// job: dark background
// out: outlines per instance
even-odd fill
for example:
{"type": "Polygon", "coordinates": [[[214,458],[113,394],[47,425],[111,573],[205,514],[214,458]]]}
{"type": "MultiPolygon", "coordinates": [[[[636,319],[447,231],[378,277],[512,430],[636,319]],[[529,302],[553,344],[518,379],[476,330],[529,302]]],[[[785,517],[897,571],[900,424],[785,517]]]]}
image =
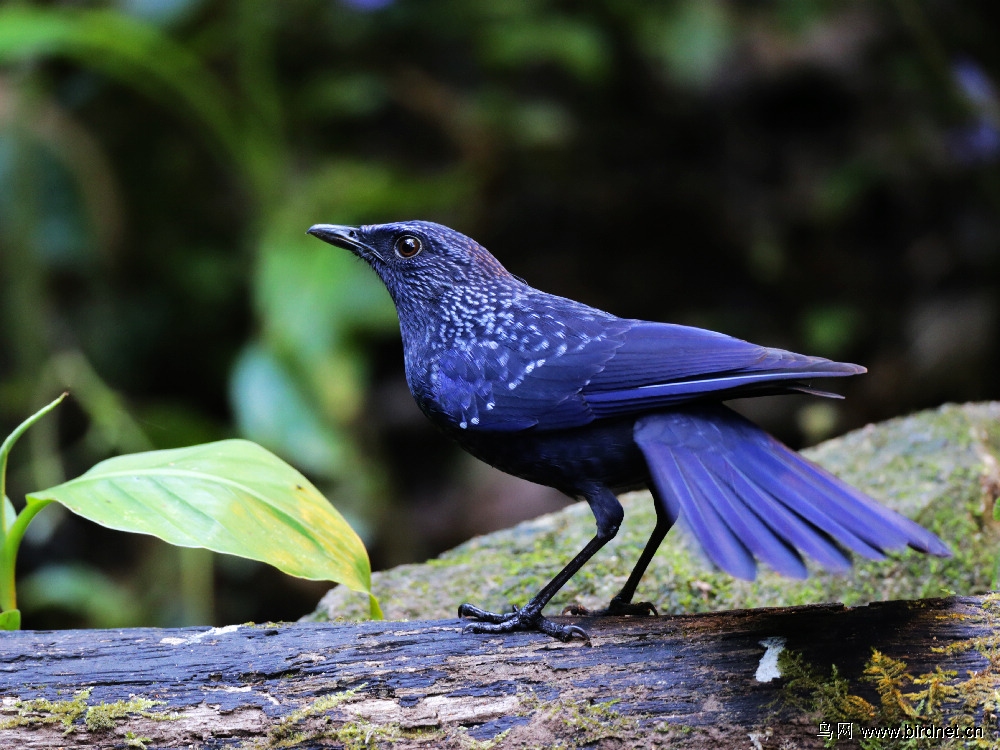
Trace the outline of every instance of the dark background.
{"type": "MultiPolygon", "coordinates": [[[[796,448],[874,421],[943,403],[998,398],[998,280],[1000,276],[1000,111],[994,79],[1000,67],[1000,7],[995,2],[678,0],[660,3],[457,0],[122,0],[116,3],[25,3],[0,5],[0,434],[68,387],[73,397],[18,445],[11,459],[8,494],[19,508],[25,493],[77,475],[107,455],[242,436],[259,441],[304,471],[346,515],[368,544],[374,569],[424,559],[464,539],[562,505],[559,495],[497,474],[457,452],[426,424],[406,392],[395,316],[386,293],[361,263],[302,234],[309,225],[428,218],[472,234],[531,284],[627,316],[705,326],[757,342],[865,364],[870,374],[837,385],[845,402],[793,397],[744,403],[742,408],[796,448]]],[[[38,517],[21,552],[19,589],[26,627],[214,622],[294,618],[310,610],[326,586],[287,578],[264,566],[104,530],[52,507],[38,517]]]]}

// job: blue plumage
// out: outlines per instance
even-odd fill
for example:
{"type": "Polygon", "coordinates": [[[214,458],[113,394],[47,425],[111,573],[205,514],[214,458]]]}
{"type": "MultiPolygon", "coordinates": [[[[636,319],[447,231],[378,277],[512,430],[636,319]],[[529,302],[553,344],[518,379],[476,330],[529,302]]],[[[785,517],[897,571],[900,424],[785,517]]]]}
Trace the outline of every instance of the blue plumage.
{"type": "Polygon", "coordinates": [[[787,576],[805,577],[803,554],[829,570],[844,571],[851,565],[846,550],[874,559],[906,546],[935,555],[950,554],[940,539],[833,477],[717,402],[736,397],[801,391],[818,394],[803,381],[864,373],[863,367],[761,346],[704,329],[620,318],[582,304],[536,290],[511,274],[477,242],[437,223],[416,221],[359,227],[316,225],[308,232],[332,244],[349,249],[370,264],[388,288],[399,314],[408,384],[423,413],[471,453],[505,471],[588,500],[597,521],[597,536],[523,609],[502,616],[463,604],[459,612],[479,620],[469,628],[483,633],[535,628],[564,639],[583,631],[554,624],[540,615],[549,598],[616,532],[624,513],[614,493],[631,487],[650,486],[659,518],[644,554],[607,612],[647,612],[652,605],[630,603],[651,556],[674,521],[683,515],[710,559],[731,575],[752,580],[758,559],[787,576]]]}

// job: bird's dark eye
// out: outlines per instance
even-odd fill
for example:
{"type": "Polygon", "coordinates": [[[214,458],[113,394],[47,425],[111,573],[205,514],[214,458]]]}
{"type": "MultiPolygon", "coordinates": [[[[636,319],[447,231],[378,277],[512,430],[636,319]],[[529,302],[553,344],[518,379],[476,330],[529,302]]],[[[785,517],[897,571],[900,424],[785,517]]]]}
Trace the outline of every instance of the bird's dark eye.
{"type": "Polygon", "coordinates": [[[422,241],[416,236],[407,234],[397,238],[394,244],[394,249],[397,255],[403,258],[411,258],[418,254],[422,249],[422,241]]]}

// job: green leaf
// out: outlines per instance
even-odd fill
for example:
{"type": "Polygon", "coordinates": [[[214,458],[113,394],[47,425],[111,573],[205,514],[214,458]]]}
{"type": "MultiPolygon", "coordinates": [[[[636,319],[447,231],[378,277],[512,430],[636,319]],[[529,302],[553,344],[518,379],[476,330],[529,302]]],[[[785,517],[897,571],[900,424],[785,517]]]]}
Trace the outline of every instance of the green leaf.
{"type": "Polygon", "coordinates": [[[5,534],[12,526],[17,515],[16,511],[12,503],[8,497],[4,494],[2,502],[2,518],[0,518],[0,526],[5,534]]]}
{"type": "Polygon", "coordinates": [[[124,531],[150,534],[178,546],[198,547],[266,562],[291,575],[309,579],[337,581],[356,591],[370,593],[370,564],[362,542],[339,513],[302,474],[260,446],[246,440],[228,440],[185,448],[132,454],[103,461],[78,478],[28,496],[32,500],[55,500],[78,514],[101,525],[124,531]]]}
{"type": "Polygon", "coordinates": [[[21,619],[21,614],[19,609],[11,609],[0,613],[0,631],[15,631],[20,629],[21,619]]]}

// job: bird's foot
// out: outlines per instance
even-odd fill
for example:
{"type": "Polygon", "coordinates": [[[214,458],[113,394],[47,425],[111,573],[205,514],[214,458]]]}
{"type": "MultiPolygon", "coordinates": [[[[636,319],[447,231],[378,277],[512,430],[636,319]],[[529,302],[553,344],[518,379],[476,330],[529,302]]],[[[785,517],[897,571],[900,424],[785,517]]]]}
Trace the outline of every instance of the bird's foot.
{"type": "Polygon", "coordinates": [[[626,602],[615,596],[607,607],[599,610],[590,610],[578,604],[570,605],[565,608],[561,614],[579,616],[634,616],[639,617],[658,616],[658,612],[652,602],[640,602],[636,603],[626,602]]]}
{"type": "Polygon", "coordinates": [[[514,608],[513,612],[500,614],[487,611],[467,603],[459,606],[458,613],[459,617],[469,617],[478,620],[465,626],[463,632],[486,634],[495,633],[508,633],[518,631],[538,631],[567,643],[576,636],[590,643],[589,634],[579,626],[558,624],[542,616],[540,610],[536,611],[529,607],[522,609],[514,608]]]}

